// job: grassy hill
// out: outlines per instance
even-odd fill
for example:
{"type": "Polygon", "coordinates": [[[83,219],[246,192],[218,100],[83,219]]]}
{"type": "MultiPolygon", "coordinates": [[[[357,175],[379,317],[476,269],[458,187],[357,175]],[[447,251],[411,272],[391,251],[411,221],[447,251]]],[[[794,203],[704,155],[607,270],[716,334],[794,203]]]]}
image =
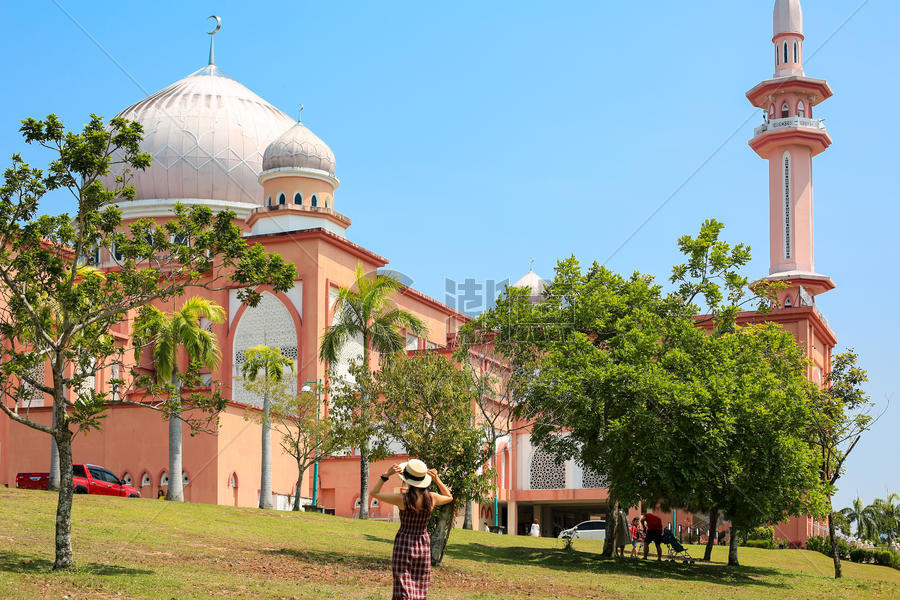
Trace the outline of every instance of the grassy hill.
{"type": "MultiPolygon", "coordinates": [[[[7,599],[58,598],[299,598],[382,599],[390,597],[390,553],[397,524],[357,521],[320,515],[102,497],[76,496],[74,512],[74,544],[78,569],[65,575],[50,572],[56,494],[0,488],[0,597],[7,599]]],[[[576,540],[576,551],[567,553],[553,540],[455,530],[443,565],[433,571],[431,599],[558,599],[650,597],[659,599],[692,598],[900,598],[900,571],[872,565],[845,564],[845,579],[833,581],[828,557],[807,551],[741,549],[742,568],[725,567],[725,548],[716,548],[712,564],[689,565],[600,558],[600,543],[576,540]]],[[[703,553],[692,547],[694,557],[703,553]]]]}

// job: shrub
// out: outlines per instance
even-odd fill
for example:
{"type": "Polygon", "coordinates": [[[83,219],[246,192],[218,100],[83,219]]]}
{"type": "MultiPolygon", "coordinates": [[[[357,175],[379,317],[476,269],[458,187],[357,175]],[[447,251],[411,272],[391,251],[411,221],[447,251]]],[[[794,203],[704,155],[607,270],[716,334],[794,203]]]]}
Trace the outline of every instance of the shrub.
{"type": "Polygon", "coordinates": [[[850,553],[850,560],[854,562],[861,563],[867,563],[872,561],[873,557],[873,551],[869,549],[861,548],[853,548],[850,553]]]}
{"type": "Polygon", "coordinates": [[[749,530],[742,536],[744,541],[757,540],[762,540],[771,541],[774,545],[774,527],[770,526],[766,527],[759,527],[749,530]]]}
{"type": "Polygon", "coordinates": [[[748,539],[744,545],[748,547],[768,549],[774,549],[775,545],[772,540],[758,539],[748,539]]]}
{"type": "Polygon", "coordinates": [[[873,557],[877,565],[894,567],[895,568],[900,568],[900,556],[895,552],[891,550],[874,550],[873,557]]]}
{"type": "MultiPolygon", "coordinates": [[[[805,547],[809,550],[821,552],[827,556],[832,556],[832,550],[830,540],[821,536],[815,536],[808,539],[805,547]]],[[[847,541],[842,539],[838,539],[838,551],[840,559],[849,559],[851,555],[851,549],[847,541]]]]}

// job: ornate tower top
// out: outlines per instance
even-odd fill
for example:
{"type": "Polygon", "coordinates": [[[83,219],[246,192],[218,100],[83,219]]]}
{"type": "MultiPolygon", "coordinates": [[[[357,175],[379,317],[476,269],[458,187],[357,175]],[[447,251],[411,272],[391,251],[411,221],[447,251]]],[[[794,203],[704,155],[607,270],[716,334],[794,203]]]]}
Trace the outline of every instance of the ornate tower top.
{"type": "Polygon", "coordinates": [[[803,35],[803,24],[802,9],[799,0],[777,0],[774,7],[773,16],[773,37],[777,37],[781,34],[790,33],[803,35]]]}

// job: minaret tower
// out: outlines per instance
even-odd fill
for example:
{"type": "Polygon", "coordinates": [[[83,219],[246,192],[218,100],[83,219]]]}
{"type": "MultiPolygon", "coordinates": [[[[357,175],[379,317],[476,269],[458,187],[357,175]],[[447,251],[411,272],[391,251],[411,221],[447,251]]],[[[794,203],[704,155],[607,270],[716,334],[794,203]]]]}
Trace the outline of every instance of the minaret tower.
{"type": "Polygon", "coordinates": [[[749,144],[758,155],[769,161],[770,233],[770,267],[768,280],[781,280],[789,282],[789,289],[779,295],[779,302],[786,308],[811,303],[814,296],[834,288],[831,278],[815,272],[814,261],[812,158],[829,147],[831,141],[822,120],[813,117],[813,107],[832,96],[832,91],[826,81],[807,77],[803,69],[803,33],[802,12],[799,0],[776,0],[773,14],[774,77],[758,84],[746,94],[750,102],[764,111],[764,123],[756,128],[749,144]]]}

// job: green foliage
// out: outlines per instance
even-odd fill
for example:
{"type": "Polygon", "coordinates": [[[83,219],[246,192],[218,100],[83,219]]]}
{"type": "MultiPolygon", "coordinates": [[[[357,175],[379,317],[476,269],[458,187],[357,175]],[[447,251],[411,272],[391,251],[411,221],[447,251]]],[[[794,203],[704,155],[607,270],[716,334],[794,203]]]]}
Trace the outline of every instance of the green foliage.
{"type": "Polygon", "coordinates": [[[857,563],[868,563],[873,562],[874,558],[874,552],[872,549],[862,548],[855,548],[850,551],[850,560],[857,563]]]}
{"type": "Polygon", "coordinates": [[[756,548],[769,549],[773,549],[776,547],[774,541],[761,539],[751,539],[745,541],[744,546],[756,548]]]}
{"type": "Polygon", "coordinates": [[[873,553],[873,558],[876,564],[883,566],[889,566],[896,569],[900,568],[900,555],[896,552],[889,549],[883,550],[875,550],[873,553]]]}
{"type": "Polygon", "coordinates": [[[475,386],[470,376],[445,357],[436,353],[424,353],[406,357],[400,357],[384,366],[376,376],[378,390],[385,399],[377,405],[377,420],[382,423],[384,436],[399,442],[407,453],[424,461],[429,467],[437,470],[443,481],[452,489],[455,502],[481,499],[487,493],[492,474],[488,471],[477,473],[490,457],[491,453],[483,430],[475,426],[472,402],[475,386]]]}
{"type": "MultiPolygon", "coordinates": [[[[824,554],[830,557],[832,556],[832,543],[827,537],[817,536],[812,536],[806,542],[806,549],[824,554]]],[[[841,538],[837,538],[837,544],[840,558],[845,560],[850,558],[851,549],[849,543],[841,538]]]]}
{"type": "Polygon", "coordinates": [[[774,527],[770,526],[766,526],[762,527],[757,527],[740,533],[739,538],[741,542],[756,541],[763,541],[768,543],[768,546],[756,546],[759,547],[774,547],[775,543],[775,534],[774,527]]]}
{"type": "MultiPolygon", "coordinates": [[[[66,473],[71,461],[72,433],[101,426],[102,413],[110,403],[125,402],[132,386],[153,385],[152,379],[140,373],[112,375],[113,369],[121,369],[133,347],[127,342],[127,322],[139,310],[147,319],[152,304],[177,298],[190,288],[221,289],[237,287],[241,301],[258,302],[256,286],[267,284],[280,292],[292,287],[296,269],[276,255],[266,255],[260,246],[249,248],[230,211],[214,214],[209,207],[176,205],[172,219],[161,225],[144,218],[124,227],[116,202],[135,199],[134,188],[127,184],[132,171],[148,167],[151,156],[141,150],[142,125],[116,117],[107,123],[94,114],[81,131],[67,131],[56,115],[49,115],[45,120],[25,119],[20,130],[26,142],[46,149],[53,157],[46,170],[31,167],[16,153],[0,184],[0,285],[6,305],[0,316],[0,409],[13,420],[54,436],[59,449],[61,470],[66,473]],[[20,406],[36,392],[52,397],[55,426],[35,422],[20,406]],[[65,189],[75,201],[73,213],[39,215],[39,204],[46,192],[65,189]],[[104,371],[114,380],[114,391],[105,395],[86,390],[89,381],[104,371]],[[99,271],[94,253],[114,247],[121,258],[115,258],[111,269],[99,271]],[[34,375],[33,369],[42,363],[50,365],[48,379],[34,375]],[[109,174],[114,164],[119,174],[109,174]]],[[[72,476],[64,474],[60,497],[56,569],[73,566],[69,533],[72,476]]],[[[182,372],[182,380],[197,373],[196,365],[182,372]]],[[[194,401],[201,401],[199,392],[191,392],[194,401]]],[[[151,402],[144,406],[167,410],[151,402]]],[[[212,394],[213,405],[222,402],[212,394]]]]}
{"type": "Polygon", "coordinates": [[[773,324],[735,327],[733,320],[741,305],[755,303],[765,309],[771,302],[772,289],[756,287],[748,296],[746,279],[738,273],[749,261],[749,250],[742,245],[732,246],[719,240],[721,224],[708,220],[696,238],[685,236],[678,242],[688,261],[672,270],[676,291],[666,294],[652,277],[639,273],[623,277],[596,263],[584,269],[574,257],[559,261],[542,303],[532,306],[523,290],[509,290],[479,324],[496,332],[497,347],[512,365],[523,416],[536,416],[531,439],[563,458],[575,458],[608,478],[611,496],[624,505],[661,502],[705,512],[714,507],[722,510],[739,530],[779,521],[792,514],[824,514],[827,489],[818,479],[820,461],[809,444],[811,411],[809,382],[805,378],[807,359],[789,332],[773,324]],[[696,299],[702,299],[711,315],[699,316],[696,299]]]}

